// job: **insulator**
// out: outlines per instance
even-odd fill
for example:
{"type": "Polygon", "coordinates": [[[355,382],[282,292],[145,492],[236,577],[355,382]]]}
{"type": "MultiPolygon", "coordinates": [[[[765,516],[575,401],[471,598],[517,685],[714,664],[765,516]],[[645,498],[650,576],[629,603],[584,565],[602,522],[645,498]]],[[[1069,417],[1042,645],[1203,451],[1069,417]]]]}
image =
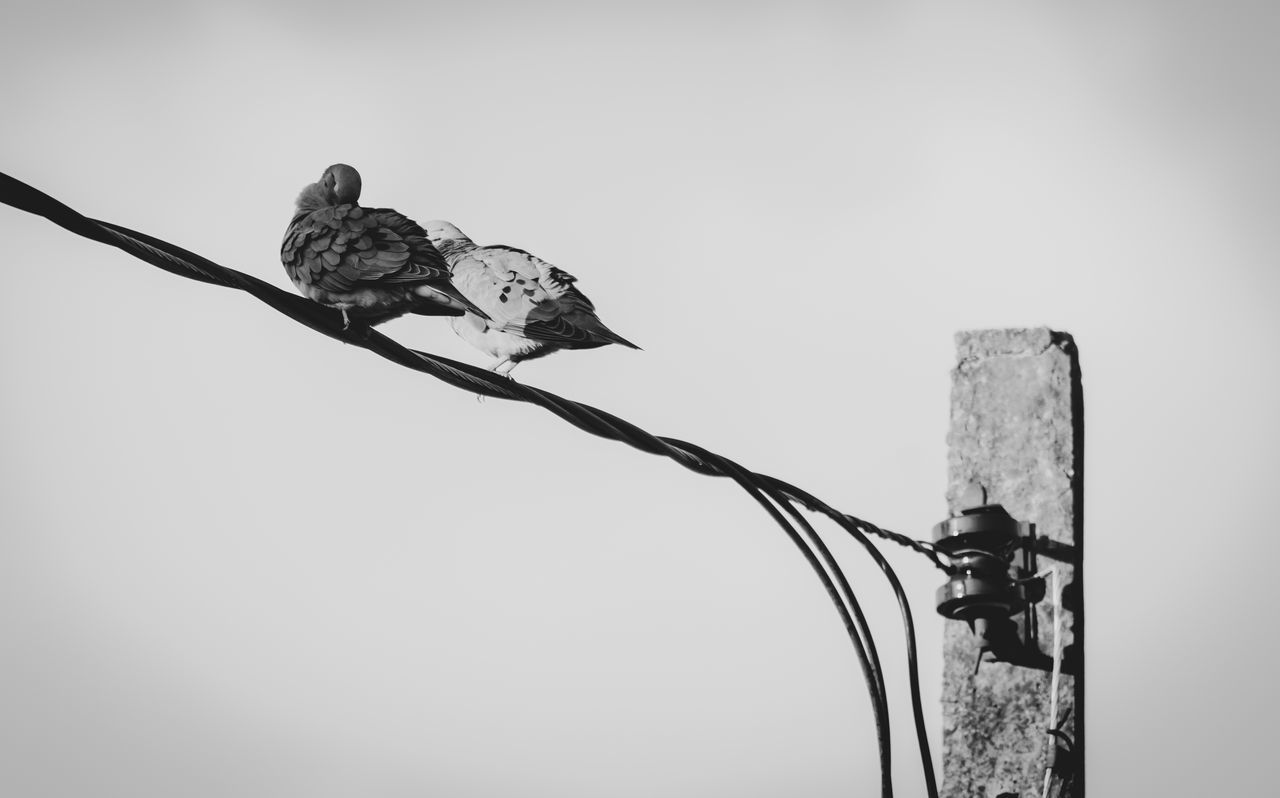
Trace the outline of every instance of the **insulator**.
{"type": "Polygon", "coordinates": [[[948,582],[939,588],[937,594],[937,611],[948,618],[971,622],[978,619],[1008,617],[1026,606],[1026,595],[1023,585],[1017,582],[1008,562],[988,552],[977,550],[966,550],[952,554],[953,572],[948,582]]]}
{"type": "Polygon", "coordinates": [[[995,553],[1002,553],[1010,549],[1021,535],[1021,526],[1000,504],[991,504],[966,510],[935,525],[933,535],[935,548],[952,556],[963,550],[977,550],[995,553]]]}

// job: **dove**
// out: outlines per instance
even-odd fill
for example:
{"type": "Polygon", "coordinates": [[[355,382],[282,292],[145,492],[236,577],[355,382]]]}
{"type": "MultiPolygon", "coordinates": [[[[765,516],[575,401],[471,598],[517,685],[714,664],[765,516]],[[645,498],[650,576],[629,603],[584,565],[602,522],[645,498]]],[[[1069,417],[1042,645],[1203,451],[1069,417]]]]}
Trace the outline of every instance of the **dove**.
{"type": "Polygon", "coordinates": [[[281,247],[281,260],[291,280],[303,295],[321,304],[341,310],[345,330],[354,318],[373,326],[405,314],[459,316],[468,311],[483,317],[485,312],[470,302],[451,284],[447,263],[428,239],[421,225],[394,210],[359,206],[362,183],[357,169],[341,163],[326,168],[319,181],[306,186],[296,199],[296,213],[288,227],[281,247]]]}
{"type": "Polygon", "coordinates": [[[469,312],[450,320],[455,332],[464,340],[497,360],[489,370],[507,376],[518,363],[550,354],[561,349],[588,349],[616,343],[636,350],[641,348],[611,331],[597,317],[593,303],[575,286],[576,277],[525,251],[504,245],[478,246],[451,223],[437,220],[424,223],[429,238],[447,261],[454,285],[488,315],[469,312]]]}

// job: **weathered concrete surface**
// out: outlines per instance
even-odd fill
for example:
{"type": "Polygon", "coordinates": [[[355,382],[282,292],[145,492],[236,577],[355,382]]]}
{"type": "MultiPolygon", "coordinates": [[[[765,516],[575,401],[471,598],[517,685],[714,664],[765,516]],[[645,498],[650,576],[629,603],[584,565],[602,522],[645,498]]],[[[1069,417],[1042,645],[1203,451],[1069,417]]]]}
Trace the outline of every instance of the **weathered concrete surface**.
{"type": "MultiPolygon", "coordinates": [[[[961,332],[957,334],[958,364],[953,374],[947,503],[954,514],[967,486],[976,482],[986,489],[988,503],[1001,503],[1017,520],[1036,523],[1037,534],[1074,547],[1076,555],[1082,554],[1083,415],[1077,354],[1070,336],[1043,328],[961,332]]],[[[979,646],[966,623],[951,621],[945,631],[943,693],[943,795],[949,798],[993,798],[1007,791],[1027,798],[1040,795],[1046,761],[1050,674],[1044,671],[985,661],[974,675],[979,646]]],[[[1071,708],[1071,718],[1064,730],[1083,744],[1083,680],[1064,675],[1060,681],[1058,715],[1071,708]]],[[[1052,654],[1052,602],[1038,604],[1040,650],[1052,654]]],[[[1083,614],[1064,613],[1064,647],[1083,632],[1083,614]]],[[[1081,584],[1072,566],[1058,562],[1068,597],[1079,596],[1081,584]]],[[[1079,773],[1072,796],[1083,795],[1083,772],[1079,773]]],[[[1073,654],[1083,654],[1083,637],[1073,654]]],[[[1040,556],[1040,567],[1055,562],[1040,556]]]]}

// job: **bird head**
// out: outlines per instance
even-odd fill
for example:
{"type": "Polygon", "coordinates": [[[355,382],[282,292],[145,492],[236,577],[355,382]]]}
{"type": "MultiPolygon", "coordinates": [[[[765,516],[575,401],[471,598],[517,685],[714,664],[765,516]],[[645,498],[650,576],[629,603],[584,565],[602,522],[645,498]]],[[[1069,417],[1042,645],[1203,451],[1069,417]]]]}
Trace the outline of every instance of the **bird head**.
{"type": "Polygon", "coordinates": [[[362,186],[360,175],[354,168],[345,164],[334,164],[326,169],[318,182],[307,185],[298,197],[297,204],[300,209],[313,209],[357,202],[359,198],[362,186]]]}
{"type": "Polygon", "coordinates": [[[470,242],[469,238],[450,222],[439,220],[434,220],[422,224],[424,229],[433,245],[438,246],[443,243],[452,242],[470,242]]]}
{"type": "Polygon", "coordinates": [[[348,165],[339,163],[327,167],[320,181],[328,185],[333,194],[336,204],[354,203],[358,201],[362,187],[361,178],[357,170],[348,165]]]}

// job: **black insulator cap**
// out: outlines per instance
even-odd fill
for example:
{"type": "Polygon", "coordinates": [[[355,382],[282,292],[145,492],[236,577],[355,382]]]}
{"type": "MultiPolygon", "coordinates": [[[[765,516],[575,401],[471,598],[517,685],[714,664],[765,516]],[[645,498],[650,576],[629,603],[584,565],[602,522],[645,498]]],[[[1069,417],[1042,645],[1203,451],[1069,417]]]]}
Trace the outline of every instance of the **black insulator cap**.
{"type": "Polygon", "coordinates": [[[933,533],[933,539],[937,548],[947,554],[954,555],[964,549],[979,549],[991,552],[1005,551],[1019,538],[1021,530],[1019,524],[1000,504],[989,504],[968,509],[935,525],[933,533]]]}
{"type": "Polygon", "coordinates": [[[937,612],[948,618],[972,622],[979,619],[1007,617],[1022,609],[1026,603],[1025,590],[1010,574],[1010,564],[989,552],[974,550],[962,550],[952,554],[952,573],[948,582],[939,588],[937,594],[937,612]]]}

